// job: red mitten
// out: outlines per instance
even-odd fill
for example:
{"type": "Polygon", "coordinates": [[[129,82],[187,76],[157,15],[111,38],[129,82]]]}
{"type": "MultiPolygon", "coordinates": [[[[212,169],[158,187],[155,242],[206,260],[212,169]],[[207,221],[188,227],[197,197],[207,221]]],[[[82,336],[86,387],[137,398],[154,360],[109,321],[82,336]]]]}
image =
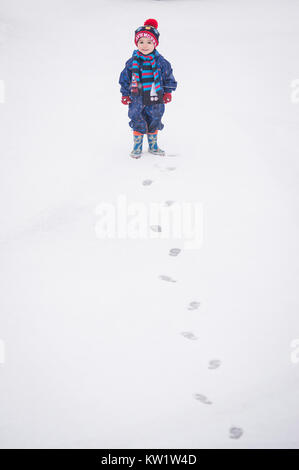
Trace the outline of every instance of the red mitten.
{"type": "Polygon", "coordinates": [[[165,93],[163,97],[163,101],[165,104],[171,101],[172,99],[172,97],[171,93],[165,93]]]}
{"type": "Polygon", "coordinates": [[[122,96],[121,100],[123,104],[127,105],[127,104],[131,103],[131,101],[130,96],[122,96]]]}

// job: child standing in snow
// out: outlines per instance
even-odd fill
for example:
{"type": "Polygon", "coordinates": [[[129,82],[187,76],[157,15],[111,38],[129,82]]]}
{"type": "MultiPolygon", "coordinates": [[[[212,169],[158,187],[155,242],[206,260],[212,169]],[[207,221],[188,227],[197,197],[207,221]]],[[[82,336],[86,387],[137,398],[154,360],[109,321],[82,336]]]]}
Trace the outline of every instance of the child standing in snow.
{"type": "Polygon", "coordinates": [[[121,85],[122,103],[129,105],[128,114],[130,119],[129,126],[133,129],[134,147],[130,155],[132,158],[138,158],[142,155],[143,135],[147,134],[149,147],[148,151],[153,154],[158,155],[165,155],[164,151],[158,147],[157,140],[158,130],[162,130],[164,126],[161,121],[165,108],[165,103],[170,102],[172,97],[171,93],[176,89],[177,83],[173,75],[171,65],[156,49],[159,43],[158,22],[154,19],[147,19],[144,24],[135,31],[135,44],[139,50],[134,50],[132,57],[126,62],[124,70],[120,73],[119,84],[121,85]]]}

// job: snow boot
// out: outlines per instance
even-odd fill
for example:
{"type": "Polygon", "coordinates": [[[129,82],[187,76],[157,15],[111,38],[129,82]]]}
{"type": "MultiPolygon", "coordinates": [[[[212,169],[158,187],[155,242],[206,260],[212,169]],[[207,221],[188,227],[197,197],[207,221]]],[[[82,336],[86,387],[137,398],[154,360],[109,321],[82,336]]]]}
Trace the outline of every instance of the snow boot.
{"type": "Polygon", "coordinates": [[[134,142],[134,146],[132,151],[129,155],[133,158],[140,158],[142,154],[143,136],[143,134],[136,131],[133,131],[134,142]]]}
{"type": "Polygon", "coordinates": [[[158,129],[153,133],[149,133],[147,134],[148,138],[148,143],[149,145],[148,152],[152,154],[161,156],[165,156],[165,151],[159,148],[157,142],[158,129]]]}

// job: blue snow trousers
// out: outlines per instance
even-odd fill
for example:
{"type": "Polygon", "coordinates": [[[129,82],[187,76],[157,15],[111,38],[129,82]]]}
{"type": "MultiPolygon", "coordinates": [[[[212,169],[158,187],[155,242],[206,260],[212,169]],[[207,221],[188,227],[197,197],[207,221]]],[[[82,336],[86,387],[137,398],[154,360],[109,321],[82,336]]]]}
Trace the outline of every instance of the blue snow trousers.
{"type": "Polygon", "coordinates": [[[157,130],[162,130],[164,126],[161,121],[162,116],[165,110],[165,104],[143,105],[142,100],[142,96],[139,96],[132,98],[132,103],[129,104],[128,115],[130,119],[129,126],[135,131],[137,131],[143,134],[149,133],[153,133],[157,130]]]}

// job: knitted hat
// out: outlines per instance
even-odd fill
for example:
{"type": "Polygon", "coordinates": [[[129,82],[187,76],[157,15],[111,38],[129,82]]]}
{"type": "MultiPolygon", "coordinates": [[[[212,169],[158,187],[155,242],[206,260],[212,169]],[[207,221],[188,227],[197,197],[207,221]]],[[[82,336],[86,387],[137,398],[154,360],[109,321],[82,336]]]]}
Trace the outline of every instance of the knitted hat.
{"type": "Polygon", "coordinates": [[[157,47],[159,43],[159,33],[157,29],[158,27],[158,22],[154,19],[148,19],[144,22],[144,26],[139,27],[135,32],[135,43],[137,47],[138,40],[142,37],[145,37],[150,39],[153,41],[154,47],[157,47]]]}

